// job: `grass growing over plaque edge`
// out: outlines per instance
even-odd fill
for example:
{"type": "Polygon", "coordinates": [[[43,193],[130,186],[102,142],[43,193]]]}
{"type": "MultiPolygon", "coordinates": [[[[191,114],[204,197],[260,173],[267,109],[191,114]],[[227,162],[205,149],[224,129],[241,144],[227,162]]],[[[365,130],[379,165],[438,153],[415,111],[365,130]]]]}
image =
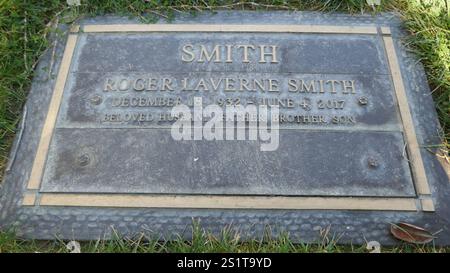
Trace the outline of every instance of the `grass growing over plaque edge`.
{"type": "MultiPolygon", "coordinates": [[[[163,0],[159,1],[129,0],[82,0],[80,7],[69,7],[65,1],[50,0],[40,1],[0,0],[0,181],[2,179],[7,159],[18,124],[37,61],[44,51],[52,49],[47,40],[49,33],[53,31],[58,23],[70,23],[81,17],[110,14],[139,17],[142,21],[150,23],[160,18],[170,21],[178,13],[194,13],[202,11],[227,10],[283,10],[287,11],[312,10],[328,12],[373,13],[384,11],[395,11],[401,15],[407,29],[411,34],[405,42],[409,48],[417,54],[425,68],[442,127],[443,145],[436,144],[448,161],[450,140],[450,0],[382,0],[380,6],[371,7],[363,0],[284,1],[280,0],[245,1],[218,0],[212,1],[193,0],[187,1],[163,0]]],[[[365,247],[340,247],[334,241],[309,245],[293,244],[286,233],[275,240],[244,242],[238,240],[224,241],[203,231],[198,241],[185,242],[180,239],[175,241],[160,243],[151,239],[147,242],[123,239],[83,243],[81,249],[86,248],[86,252],[103,252],[114,251],[131,252],[141,250],[166,252],[181,251],[194,251],[210,252],[225,251],[240,252],[257,251],[262,252],[267,251],[280,252],[285,250],[293,252],[343,252],[347,251],[366,252],[365,247]],[[201,249],[195,246],[202,245],[201,249]]],[[[0,252],[66,252],[65,245],[59,240],[43,242],[22,240],[10,232],[0,232],[0,252]]],[[[435,248],[404,245],[399,248],[391,248],[392,252],[433,252],[441,250],[435,248]]]]}
{"type": "MultiPolygon", "coordinates": [[[[339,239],[340,235],[332,233],[330,229],[324,229],[318,232],[321,238],[312,244],[298,243],[286,232],[276,234],[268,227],[260,239],[248,240],[242,240],[239,233],[230,227],[224,228],[217,236],[202,228],[198,221],[193,221],[192,225],[185,230],[192,235],[192,240],[186,241],[179,236],[171,240],[166,240],[143,233],[132,238],[126,238],[114,231],[110,239],[106,240],[102,239],[90,241],[80,242],[80,253],[312,253],[368,253],[374,250],[366,249],[366,245],[339,245],[339,239]]],[[[33,240],[24,240],[17,237],[14,232],[0,232],[0,253],[70,253],[73,249],[66,246],[73,242],[56,239],[43,241],[33,240]]],[[[444,253],[449,252],[450,248],[436,247],[432,243],[425,245],[417,245],[405,243],[401,243],[397,246],[393,247],[380,246],[380,253],[444,253]]]]}

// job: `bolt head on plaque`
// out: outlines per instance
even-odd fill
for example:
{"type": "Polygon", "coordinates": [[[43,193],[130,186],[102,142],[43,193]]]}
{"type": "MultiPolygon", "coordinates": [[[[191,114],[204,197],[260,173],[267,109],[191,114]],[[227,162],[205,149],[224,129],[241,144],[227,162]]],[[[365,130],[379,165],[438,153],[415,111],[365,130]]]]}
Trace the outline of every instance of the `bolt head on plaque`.
{"type": "Polygon", "coordinates": [[[90,102],[94,105],[98,105],[102,103],[102,97],[98,95],[95,95],[90,98],[90,102]]]}
{"type": "Polygon", "coordinates": [[[90,158],[89,154],[83,154],[78,156],[76,161],[79,166],[83,167],[87,166],[91,162],[91,158],[90,158]]]}
{"type": "Polygon", "coordinates": [[[362,106],[364,106],[368,104],[368,98],[366,97],[361,97],[358,99],[358,103],[362,106]]]}
{"type": "Polygon", "coordinates": [[[375,168],[374,169],[378,167],[379,165],[379,160],[374,157],[369,157],[367,161],[368,162],[368,166],[371,168],[375,168]]]}

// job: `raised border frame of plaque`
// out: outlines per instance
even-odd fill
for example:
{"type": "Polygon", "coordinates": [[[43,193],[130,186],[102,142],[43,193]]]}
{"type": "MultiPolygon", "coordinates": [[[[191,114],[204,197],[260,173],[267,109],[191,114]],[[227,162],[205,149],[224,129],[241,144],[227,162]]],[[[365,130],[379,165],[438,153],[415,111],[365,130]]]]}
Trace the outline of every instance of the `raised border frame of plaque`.
{"type": "Polygon", "coordinates": [[[153,208],[203,208],[250,209],[345,210],[383,210],[406,211],[435,211],[417,139],[401,73],[393,41],[389,27],[369,26],[296,25],[262,25],[202,24],[156,24],[152,25],[136,24],[118,24],[100,25],[76,25],[71,28],[53,93],[36,154],[26,192],[23,199],[22,206],[64,206],[87,207],[120,207],[153,208]],[[90,33],[125,32],[129,33],[138,32],[244,32],[286,33],[340,34],[344,35],[353,34],[382,35],[382,42],[388,62],[389,68],[403,126],[403,131],[416,191],[416,198],[374,197],[297,197],[275,196],[233,196],[201,195],[193,196],[187,195],[157,194],[123,194],[63,193],[40,193],[39,188],[48,152],[65,87],[77,41],[79,32],[90,33]]]}

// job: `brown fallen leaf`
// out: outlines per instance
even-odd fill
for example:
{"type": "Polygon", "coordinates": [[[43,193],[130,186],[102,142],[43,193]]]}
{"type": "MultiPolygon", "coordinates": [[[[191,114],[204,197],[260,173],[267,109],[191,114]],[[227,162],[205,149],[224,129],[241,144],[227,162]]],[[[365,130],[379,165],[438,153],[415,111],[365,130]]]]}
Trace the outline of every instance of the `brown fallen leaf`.
{"type": "Polygon", "coordinates": [[[410,224],[401,222],[396,224],[391,224],[391,232],[397,239],[411,243],[418,244],[425,244],[430,242],[436,237],[431,233],[423,228],[410,224]]]}

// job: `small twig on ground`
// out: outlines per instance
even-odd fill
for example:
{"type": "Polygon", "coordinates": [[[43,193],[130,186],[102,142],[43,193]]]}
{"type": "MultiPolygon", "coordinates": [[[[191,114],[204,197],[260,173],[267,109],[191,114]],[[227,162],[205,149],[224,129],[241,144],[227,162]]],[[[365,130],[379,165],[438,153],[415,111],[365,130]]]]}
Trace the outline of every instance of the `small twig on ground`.
{"type": "Polygon", "coordinates": [[[179,10],[173,7],[169,7],[169,9],[173,10],[179,13],[186,13],[186,12],[179,10]]]}
{"type": "Polygon", "coordinates": [[[27,52],[27,45],[28,41],[27,32],[27,11],[25,11],[24,16],[24,56],[24,65],[26,70],[29,71],[28,62],[27,57],[28,59],[27,52]]]}
{"type": "Polygon", "coordinates": [[[142,20],[146,19],[141,15],[141,12],[137,11],[132,5],[131,3],[128,7],[128,8],[132,10],[136,16],[137,16],[142,20]]]}
{"type": "Polygon", "coordinates": [[[150,12],[158,16],[168,19],[169,17],[163,14],[153,10],[147,10],[150,12]]]}
{"type": "MultiPolygon", "coordinates": [[[[56,50],[58,41],[57,37],[55,37],[53,44],[52,53],[49,66],[48,73],[48,79],[50,79],[51,78],[51,74],[52,72],[55,59],[56,50]]],[[[57,26],[59,22],[59,18],[57,16],[55,22],[54,26],[57,27],[57,26]]]]}
{"type": "Polygon", "coordinates": [[[210,9],[210,7],[206,1],[202,0],[202,1],[207,8],[210,9]]]}

